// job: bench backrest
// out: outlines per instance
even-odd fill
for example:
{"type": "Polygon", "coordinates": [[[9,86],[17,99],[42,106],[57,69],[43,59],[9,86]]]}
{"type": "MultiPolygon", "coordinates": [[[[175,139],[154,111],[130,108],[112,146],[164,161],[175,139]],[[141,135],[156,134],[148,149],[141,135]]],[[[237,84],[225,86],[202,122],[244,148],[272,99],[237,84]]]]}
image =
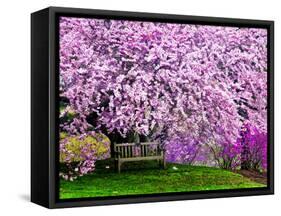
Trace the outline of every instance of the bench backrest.
{"type": "Polygon", "coordinates": [[[161,155],[161,152],[160,143],[156,142],[144,142],[139,144],[133,143],[122,143],[118,144],[114,143],[114,150],[117,154],[116,155],[117,158],[118,154],[120,158],[126,158],[143,157],[156,156],[161,155]]]}

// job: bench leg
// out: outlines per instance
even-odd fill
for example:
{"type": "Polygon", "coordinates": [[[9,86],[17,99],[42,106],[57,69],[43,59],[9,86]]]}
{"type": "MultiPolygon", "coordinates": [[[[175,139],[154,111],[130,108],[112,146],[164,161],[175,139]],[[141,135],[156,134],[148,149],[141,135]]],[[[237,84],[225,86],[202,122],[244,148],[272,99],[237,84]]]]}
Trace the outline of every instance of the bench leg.
{"type": "Polygon", "coordinates": [[[118,172],[120,175],[121,169],[121,163],[118,159],[118,172]]]}
{"type": "Polygon", "coordinates": [[[163,168],[166,169],[166,162],[164,158],[163,161],[163,168]]]}
{"type": "Polygon", "coordinates": [[[117,168],[117,162],[115,158],[114,160],[114,169],[116,172],[117,168]]]}

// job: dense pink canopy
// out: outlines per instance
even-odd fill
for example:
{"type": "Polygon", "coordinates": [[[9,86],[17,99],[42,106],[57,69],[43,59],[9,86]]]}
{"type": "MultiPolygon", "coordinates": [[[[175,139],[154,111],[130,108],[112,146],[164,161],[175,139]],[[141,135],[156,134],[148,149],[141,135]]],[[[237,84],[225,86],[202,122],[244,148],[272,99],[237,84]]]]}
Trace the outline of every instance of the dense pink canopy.
{"type": "Polygon", "coordinates": [[[153,138],[165,133],[165,139],[170,140],[185,137],[195,140],[196,145],[213,142],[221,146],[235,145],[240,130],[243,123],[248,122],[262,132],[266,132],[267,121],[267,29],[227,27],[200,25],[158,23],[146,22],[61,17],[60,22],[60,95],[69,101],[68,107],[61,113],[61,117],[70,110],[76,114],[73,123],[61,123],[62,130],[67,130],[70,134],[85,133],[92,125],[97,132],[102,125],[110,132],[117,131],[125,138],[129,131],[153,138]],[[87,122],[86,119],[92,112],[98,116],[95,123],[87,122]]]}

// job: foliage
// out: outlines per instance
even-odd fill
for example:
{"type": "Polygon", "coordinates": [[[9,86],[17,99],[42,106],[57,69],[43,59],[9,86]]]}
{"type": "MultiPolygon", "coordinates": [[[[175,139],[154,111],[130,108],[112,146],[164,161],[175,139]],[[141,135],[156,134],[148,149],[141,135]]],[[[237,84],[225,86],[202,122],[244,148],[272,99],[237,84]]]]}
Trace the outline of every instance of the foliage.
{"type": "Polygon", "coordinates": [[[231,144],[227,143],[211,142],[199,145],[195,140],[189,137],[180,137],[167,142],[165,146],[166,150],[166,159],[168,162],[190,164],[206,164],[212,166],[217,166],[224,169],[235,169],[240,168],[241,162],[241,147],[238,142],[231,144]]]}
{"type": "Polygon", "coordinates": [[[228,140],[221,139],[214,143],[208,143],[204,145],[198,145],[195,140],[189,137],[183,137],[172,140],[167,142],[165,146],[166,150],[166,157],[167,161],[171,162],[191,164],[202,164],[206,163],[211,160],[214,160],[217,166],[226,169],[252,169],[260,171],[267,171],[267,133],[262,132],[260,131],[249,123],[245,123],[240,130],[240,136],[235,143],[231,144],[217,142],[219,141],[223,142],[228,140]]]}
{"type": "Polygon", "coordinates": [[[241,138],[238,140],[242,148],[242,157],[241,161],[243,169],[252,169],[260,171],[263,170],[267,170],[267,133],[262,132],[260,131],[255,127],[248,123],[243,126],[241,133],[241,138]]]}
{"type": "Polygon", "coordinates": [[[173,139],[166,142],[165,149],[165,156],[167,161],[170,162],[177,163],[192,164],[199,160],[200,161],[205,160],[204,154],[202,152],[202,147],[193,139],[189,137],[179,137],[174,139],[173,139]]]}
{"type": "Polygon", "coordinates": [[[85,135],[77,136],[78,135],[69,136],[65,133],[60,133],[60,161],[63,167],[64,168],[60,169],[65,171],[60,173],[60,176],[65,179],[74,180],[77,176],[81,176],[90,172],[94,170],[96,160],[106,159],[110,157],[110,141],[105,135],[91,132],[85,135]]]}
{"type": "Polygon", "coordinates": [[[237,142],[235,143],[214,143],[209,145],[209,147],[217,165],[218,166],[221,168],[225,169],[229,169],[233,170],[238,169],[241,167],[241,146],[237,142]]]}

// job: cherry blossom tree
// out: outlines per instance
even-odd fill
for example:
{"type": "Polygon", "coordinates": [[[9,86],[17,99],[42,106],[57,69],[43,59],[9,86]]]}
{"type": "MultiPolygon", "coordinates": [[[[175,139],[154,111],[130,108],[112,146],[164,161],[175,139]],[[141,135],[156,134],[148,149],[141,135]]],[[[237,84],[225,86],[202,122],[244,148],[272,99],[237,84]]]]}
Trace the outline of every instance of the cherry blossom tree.
{"type": "Polygon", "coordinates": [[[72,118],[60,123],[61,131],[66,131],[70,134],[82,134],[88,131],[99,131],[103,133],[118,134],[125,138],[130,134],[142,135],[151,139],[160,139],[164,147],[169,144],[172,139],[177,140],[181,137],[187,137],[199,146],[205,145],[213,149],[219,149],[219,155],[223,152],[230,155],[237,142],[243,122],[247,121],[263,132],[267,132],[267,33],[264,29],[164,23],[61,17],[60,22],[60,95],[63,106],[60,116],[62,119],[71,112],[72,118]]]}

